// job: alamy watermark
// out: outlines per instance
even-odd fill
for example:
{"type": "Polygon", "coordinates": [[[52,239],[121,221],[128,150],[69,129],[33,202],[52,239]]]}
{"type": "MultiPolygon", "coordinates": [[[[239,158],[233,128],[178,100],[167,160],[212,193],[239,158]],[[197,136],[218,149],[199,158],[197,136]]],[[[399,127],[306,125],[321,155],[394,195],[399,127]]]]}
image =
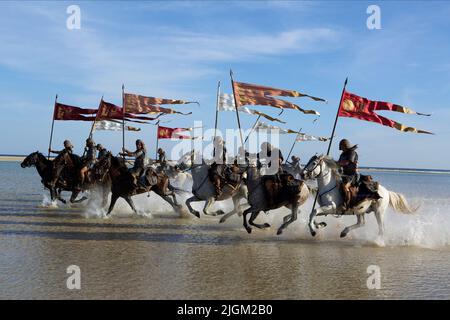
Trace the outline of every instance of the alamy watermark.
{"type": "Polygon", "coordinates": [[[369,276],[367,279],[366,284],[368,289],[370,290],[377,289],[381,289],[381,270],[379,266],[377,265],[369,265],[367,268],[367,274],[369,274],[369,276]]]}
{"type": "Polygon", "coordinates": [[[370,15],[367,19],[366,21],[366,25],[369,30],[377,30],[381,29],[381,10],[379,6],[377,5],[369,5],[367,8],[366,13],[370,15]]]}
{"type": "Polygon", "coordinates": [[[81,29],[81,10],[79,6],[77,5],[71,5],[67,7],[66,12],[69,15],[66,20],[66,26],[68,30],[74,30],[81,29]]]}
{"type": "Polygon", "coordinates": [[[81,288],[81,270],[79,266],[75,265],[71,265],[67,267],[66,273],[71,275],[67,278],[66,283],[66,285],[69,290],[80,290],[81,288]]]}

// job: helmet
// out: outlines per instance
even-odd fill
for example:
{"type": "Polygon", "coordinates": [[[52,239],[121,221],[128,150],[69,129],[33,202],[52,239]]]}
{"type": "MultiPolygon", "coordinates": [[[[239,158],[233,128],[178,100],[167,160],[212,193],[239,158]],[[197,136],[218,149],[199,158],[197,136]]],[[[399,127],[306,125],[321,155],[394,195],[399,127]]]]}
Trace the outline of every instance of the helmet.
{"type": "Polygon", "coordinates": [[[265,150],[268,151],[272,149],[272,148],[271,144],[267,142],[263,142],[261,145],[261,150],[265,150]]]}
{"type": "Polygon", "coordinates": [[[89,145],[95,145],[95,144],[92,138],[88,138],[87,140],[86,138],[86,144],[89,145]]]}
{"type": "Polygon", "coordinates": [[[351,149],[356,147],[356,145],[354,146],[352,146],[348,139],[342,139],[339,144],[339,150],[345,151],[346,150],[351,149]]]}
{"type": "Polygon", "coordinates": [[[96,147],[98,149],[103,149],[103,146],[101,144],[97,144],[96,147]]]}
{"type": "Polygon", "coordinates": [[[162,148],[158,148],[157,152],[160,153],[164,152],[162,148]]]}
{"type": "Polygon", "coordinates": [[[220,136],[216,136],[214,139],[214,144],[217,145],[223,144],[224,142],[223,138],[220,136]]]}
{"type": "Polygon", "coordinates": [[[73,148],[73,146],[69,140],[65,140],[64,143],[63,142],[65,148],[73,148]]]}

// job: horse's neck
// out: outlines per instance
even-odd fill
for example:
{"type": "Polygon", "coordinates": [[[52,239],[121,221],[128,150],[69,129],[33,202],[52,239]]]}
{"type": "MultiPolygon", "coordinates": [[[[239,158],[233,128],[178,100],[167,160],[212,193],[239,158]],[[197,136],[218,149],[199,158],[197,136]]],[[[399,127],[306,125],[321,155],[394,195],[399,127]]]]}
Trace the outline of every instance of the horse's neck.
{"type": "Polygon", "coordinates": [[[37,161],[36,166],[36,168],[40,176],[43,178],[49,170],[51,170],[52,161],[48,160],[43,156],[39,156],[39,161],[37,161]]]}
{"type": "Polygon", "coordinates": [[[247,185],[249,189],[250,192],[257,187],[261,182],[261,175],[260,177],[259,169],[255,167],[249,167],[248,171],[247,172],[248,176],[247,177],[247,185]]]}
{"type": "Polygon", "coordinates": [[[209,166],[204,164],[200,165],[198,165],[193,167],[192,172],[193,186],[194,188],[199,186],[205,179],[208,175],[209,166]]]}
{"type": "Polygon", "coordinates": [[[324,164],[322,164],[322,174],[320,178],[319,176],[317,180],[319,192],[325,191],[332,188],[336,186],[337,183],[336,178],[332,170],[324,164]]]}

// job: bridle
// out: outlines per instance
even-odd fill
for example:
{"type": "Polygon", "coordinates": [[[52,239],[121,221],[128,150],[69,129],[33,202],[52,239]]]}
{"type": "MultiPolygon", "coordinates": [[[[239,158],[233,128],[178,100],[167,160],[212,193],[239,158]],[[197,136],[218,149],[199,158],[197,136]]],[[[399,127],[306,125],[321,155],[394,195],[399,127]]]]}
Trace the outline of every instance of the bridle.
{"type": "MultiPolygon", "coordinates": [[[[321,165],[323,161],[323,156],[320,157],[316,156],[315,157],[311,159],[305,167],[304,171],[310,174],[315,171],[318,166],[320,166],[320,170],[319,174],[314,177],[315,178],[328,176],[331,172],[331,170],[329,170],[323,175],[322,176],[323,171],[323,167],[321,165]],[[309,170],[307,169],[311,161],[315,161],[316,159],[320,159],[319,160],[315,166],[311,169],[309,170]]],[[[311,177],[312,179],[312,176],[311,177]]]]}

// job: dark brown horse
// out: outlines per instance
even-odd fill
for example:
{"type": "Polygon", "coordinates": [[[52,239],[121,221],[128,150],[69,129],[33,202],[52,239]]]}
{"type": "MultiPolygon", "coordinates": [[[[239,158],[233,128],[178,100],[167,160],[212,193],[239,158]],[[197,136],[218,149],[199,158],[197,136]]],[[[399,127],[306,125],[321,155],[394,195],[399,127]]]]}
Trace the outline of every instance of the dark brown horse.
{"type": "Polygon", "coordinates": [[[131,198],[132,196],[152,191],[156,193],[173,207],[176,212],[180,212],[181,206],[177,201],[175,194],[176,191],[181,191],[170,184],[168,176],[163,172],[156,174],[150,169],[144,175],[144,185],[140,185],[136,186],[134,179],[124,162],[123,158],[115,157],[109,153],[99,161],[97,166],[102,168],[103,172],[108,172],[111,182],[111,193],[112,191],[111,202],[107,214],[109,215],[113,209],[115,204],[119,197],[123,198],[130,206],[135,213],[138,213],[131,198]]]}
{"type": "Polygon", "coordinates": [[[63,161],[60,157],[57,161],[48,160],[41,152],[35,151],[37,152],[32,153],[25,158],[21,164],[22,169],[23,168],[35,166],[41,178],[41,182],[43,183],[44,187],[50,190],[51,200],[53,201],[57,199],[64,203],[67,203],[61,196],[61,191],[67,191],[72,192],[70,199],[70,203],[78,203],[87,199],[87,197],[83,197],[80,199],[76,199],[81,190],[76,187],[77,183],[77,176],[75,172],[71,171],[64,167],[63,161]]]}

